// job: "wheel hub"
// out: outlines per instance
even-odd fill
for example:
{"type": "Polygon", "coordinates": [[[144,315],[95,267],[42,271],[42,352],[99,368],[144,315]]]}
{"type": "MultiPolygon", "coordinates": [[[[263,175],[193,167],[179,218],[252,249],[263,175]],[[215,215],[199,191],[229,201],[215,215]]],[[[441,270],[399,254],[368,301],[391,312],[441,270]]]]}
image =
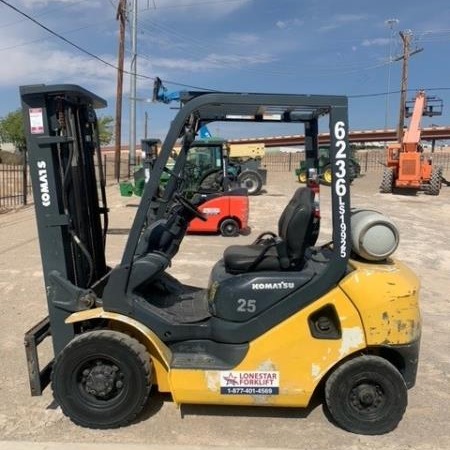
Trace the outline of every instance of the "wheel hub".
{"type": "Polygon", "coordinates": [[[384,397],[381,389],[379,385],[366,384],[362,384],[352,389],[350,396],[352,405],[360,411],[370,412],[375,410],[379,407],[382,402],[384,397]]]}
{"type": "Polygon", "coordinates": [[[120,390],[123,386],[123,383],[120,379],[118,366],[106,364],[98,360],[93,367],[84,369],[82,373],[82,383],[87,393],[97,397],[106,398],[115,388],[120,390]]]}
{"type": "Polygon", "coordinates": [[[256,183],[255,184],[254,180],[248,178],[244,180],[244,187],[249,188],[247,189],[252,189],[254,188],[256,183]]]}

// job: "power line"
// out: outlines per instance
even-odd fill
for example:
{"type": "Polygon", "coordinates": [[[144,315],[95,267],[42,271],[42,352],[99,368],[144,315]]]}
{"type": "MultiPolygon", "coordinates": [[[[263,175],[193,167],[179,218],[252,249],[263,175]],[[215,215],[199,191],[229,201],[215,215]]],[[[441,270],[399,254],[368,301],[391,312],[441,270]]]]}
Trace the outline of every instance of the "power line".
{"type": "Polygon", "coordinates": [[[111,67],[117,70],[117,67],[100,57],[83,48],[69,40],[65,38],[65,37],[49,28],[38,21],[24,12],[12,5],[5,0],[0,0],[0,2],[7,6],[45,30],[51,34],[80,51],[105,64],[106,65],[111,67]]]}
{"type": "MultiPolygon", "coordinates": [[[[90,0],[78,0],[78,1],[65,4],[58,7],[54,8],[53,9],[41,12],[39,15],[39,13],[34,17],[39,17],[47,15],[56,11],[57,11],[71,7],[75,5],[89,1],[90,0]]],[[[15,25],[24,21],[26,19],[21,19],[21,20],[14,22],[9,23],[2,25],[0,25],[0,28],[7,28],[11,26],[15,25]]]]}
{"type": "MultiPolygon", "coordinates": [[[[28,41],[21,42],[17,44],[6,47],[4,47],[0,48],[0,52],[17,48],[28,45],[34,43],[45,41],[51,38],[52,37],[43,37],[41,38],[40,38],[28,41]]],[[[106,20],[101,22],[93,23],[76,28],[69,30],[68,30],[64,33],[65,35],[77,32],[94,26],[99,26],[97,25],[107,22],[109,22],[113,19],[108,19],[106,20]]]]}
{"type": "MultiPolygon", "coordinates": [[[[184,51],[184,55],[188,54],[198,58],[203,58],[212,65],[223,66],[229,67],[232,62],[214,56],[214,49],[203,44],[204,43],[169,27],[166,27],[161,24],[150,22],[151,28],[141,24],[140,28],[152,34],[154,29],[158,32],[174,38],[184,43],[189,42],[193,44],[189,46],[189,51],[184,51]],[[213,55],[205,55],[203,51],[211,52],[213,55]]],[[[329,66],[325,67],[314,67],[310,66],[302,70],[302,75],[305,75],[307,70],[313,77],[322,76],[326,76],[338,74],[344,75],[346,74],[371,70],[382,67],[390,63],[388,62],[379,62],[370,64],[366,63],[348,63],[336,65],[331,72],[329,66]]],[[[265,75],[272,75],[299,76],[298,70],[275,69],[267,70],[255,69],[233,65],[238,70],[265,75]]],[[[141,58],[151,60],[156,58],[141,51],[139,54],[141,58]]],[[[241,60],[236,61],[236,63],[246,63],[244,55],[241,60]]]]}
{"type": "Polygon", "coordinates": [[[192,7],[201,6],[209,4],[213,4],[217,5],[218,4],[230,3],[243,2],[247,0],[204,0],[206,1],[201,1],[188,4],[175,4],[162,6],[160,5],[156,6],[155,2],[153,0],[153,7],[142,8],[140,11],[144,11],[160,9],[164,9],[185,8],[192,7]]]}
{"type": "MultiPolygon", "coordinates": [[[[54,31],[29,15],[11,4],[5,0],[0,0],[0,4],[1,3],[8,7],[12,9],[19,14],[37,25],[45,30],[49,33],[54,36],[83,53],[112,68],[116,70],[118,69],[118,67],[95,54],[87,50],[71,41],[60,34],[54,31]]],[[[211,89],[189,85],[168,80],[163,80],[166,84],[170,84],[178,86],[208,91],[217,91],[216,89],[211,89]]],[[[142,78],[154,81],[156,77],[153,77],[141,74],[133,74],[128,71],[123,71],[124,74],[131,75],[135,75],[142,78]]]]}
{"type": "MultiPolygon", "coordinates": [[[[402,90],[397,90],[393,91],[376,93],[364,94],[359,94],[349,95],[346,97],[355,99],[360,98],[381,97],[391,94],[400,94],[402,90]]],[[[450,87],[427,88],[422,87],[419,89],[420,88],[415,89],[411,88],[406,90],[408,92],[416,92],[419,90],[425,90],[426,92],[441,91],[445,91],[450,90],[450,87]]]]}
{"type": "MultiPolygon", "coordinates": [[[[12,9],[27,19],[31,21],[51,34],[56,37],[75,48],[81,52],[116,70],[119,68],[116,65],[112,64],[98,56],[74,43],[55,32],[27,14],[12,5],[5,0],[0,0],[0,2],[12,9]]],[[[219,90],[192,85],[164,79],[165,84],[183,87],[198,90],[214,92],[218,92],[219,90]]],[[[360,98],[378,97],[390,94],[397,94],[401,92],[399,89],[395,91],[364,94],[349,95],[346,97],[355,99],[360,98]]],[[[449,91],[450,87],[438,87],[428,88],[420,87],[426,91],[449,91]]],[[[153,77],[141,74],[137,74],[138,77],[150,80],[155,80],[155,77],[153,77]]],[[[419,89],[407,89],[408,92],[415,92],[419,89]]],[[[131,72],[125,71],[122,72],[131,76],[131,72]]]]}

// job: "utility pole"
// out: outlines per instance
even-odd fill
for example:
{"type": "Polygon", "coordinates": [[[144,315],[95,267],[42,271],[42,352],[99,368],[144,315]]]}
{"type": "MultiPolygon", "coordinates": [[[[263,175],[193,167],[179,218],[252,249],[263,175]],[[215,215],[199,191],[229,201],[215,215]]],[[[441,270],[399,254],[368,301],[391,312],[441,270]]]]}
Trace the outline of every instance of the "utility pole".
{"type": "Polygon", "coordinates": [[[402,40],[403,46],[403,55],[395,59],[394,61],[403,60],[402,69],[401,86],[400,105],[399,116],[399,120],[397,132],[397,138],[398,142],[401,142],[403,138],[403,133],[405,117],[405,107],[407,90],[408,82],[408,71],[409,57],[424,50],[422,49],[424,48],[416,49],[413,51],[410,50],[410,46],[412,37],[412,30],[407,30],[405,31],[400,31],[399,34],[402,40]]]}
{"type": "Polygon", "coordinates": [[[394,26],[399,23],[399,19],[392,18],[385,21],[385,24],[390,28],[389,37],[389,53],[388,68],[387,91],[386,97],[385,124],[385,129],[388,129],[389,106],[390,94],[391,75],[392,57],[392,46],[393,34],[394,36],[393,30],[394,26]]]}
{"type": "Polygon", "coordinates": [[[137,66],[137,0],[133,0],[133,4],[131,26],[131,41],[132,47],[131,51],[130,86],[130,127],[129,150],[129,164],[131,170],[136,164],[136,88],[137,66]]]}
{"type": "Polygon", "coordinates": [[[144,138],[147,139],[148,135],[148,113],[149,112],[145,111],[145,115],[144,130],[144,138]]]}
{"type": "Polygon", "coordinates": [[[120,0],[118,6],[116,18],[119,22],[119,39],[118,62],[117,81],[115,123],[115,153],[114,176],[119,183],[120,177],[121,151],[121,127],[122,111],[123,89],[124,52],[125,34],[126,12],[126,0],[120,0]]]}

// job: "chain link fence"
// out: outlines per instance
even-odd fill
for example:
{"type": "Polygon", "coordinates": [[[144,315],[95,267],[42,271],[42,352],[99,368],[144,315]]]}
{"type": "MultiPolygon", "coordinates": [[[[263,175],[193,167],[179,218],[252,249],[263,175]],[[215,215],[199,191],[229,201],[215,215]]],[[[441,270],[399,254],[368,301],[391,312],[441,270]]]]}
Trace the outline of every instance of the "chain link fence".
{"type": "MultiPolygon", "coordinates": [[[[0,212],[4,212],[14,208],[32,203],[32,193],[28,167],[22,164],[0,164],[0,212]]],[[[262,160],[262,166],[270,172],[278,172],[293,173],[304,159],[304,153],[267,153],[262,160]]],[[[354,153],[361,166],[361,173],[376,172],[382,172],[386,158],[385,149],[378,150],[359,150],[354,153]]],[[[450,180],[450,150],[438,150],[433,153],[424,151],[423,157],[432,158],[434,165],[442,166],[444,177],[450,180]]],[[[102,156],[103,169],[107,183],[111,184],[116,182],[114,168],[114,154],[107,153],[102,156]]],[[[128,153],[121,154],[120,175],[120,180],[130,179],[134,173],[128,162],[128,153]]],[[[140,165],[141,159],[137,157],[136,166],[140,165]]]]}
{"type": "Polygon", "coordinates": [[[23,164],[0,164],[0,212],[4,212],[16,207],[26,205],[31,201],[31,186],[29,182],[29,171],[27,166],[23,164]]]}
{"type": "MultiPolygon", "coordinates": [[[[293,172],[305,158],[304,153],[281,153],[266,153],[262,161],[263,167],[272,172],[293,172]]],[[[386,159],[386,152],[384,149],[376,150],[361,150],[355,151],[355,155],[361,166],[361,173],[373,172],[378,173],[382,173],[386,159]]],[[[423,153],[424,158],[431,158],[436,166],[442,166],[444,174],[450,175],[450,150],[444,150],[446,151],[426,152],[423,153]]]]}

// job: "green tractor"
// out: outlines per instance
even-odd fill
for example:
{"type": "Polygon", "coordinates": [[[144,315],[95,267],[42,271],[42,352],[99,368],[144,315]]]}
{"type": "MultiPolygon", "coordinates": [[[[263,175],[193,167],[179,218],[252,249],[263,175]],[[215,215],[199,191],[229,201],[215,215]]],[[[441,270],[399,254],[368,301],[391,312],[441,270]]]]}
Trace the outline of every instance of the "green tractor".
{"type": "MultiPolygon", "coordinates": [[[[332,168],[330,162],[329,151],[329,147],[319,147],[318,171],[319,179],[322,184],[329,186],[332,182],[332,168]]],[[[348,162],[349,174],[349,178],[350,184],[355,178],[360,177],[361,167],[353,152],[348,162]]],[[[307,174],[306,161],[301,161],[299,167],[294,171],[300,183],[306,183],[307,179],[307,174]]]]}

